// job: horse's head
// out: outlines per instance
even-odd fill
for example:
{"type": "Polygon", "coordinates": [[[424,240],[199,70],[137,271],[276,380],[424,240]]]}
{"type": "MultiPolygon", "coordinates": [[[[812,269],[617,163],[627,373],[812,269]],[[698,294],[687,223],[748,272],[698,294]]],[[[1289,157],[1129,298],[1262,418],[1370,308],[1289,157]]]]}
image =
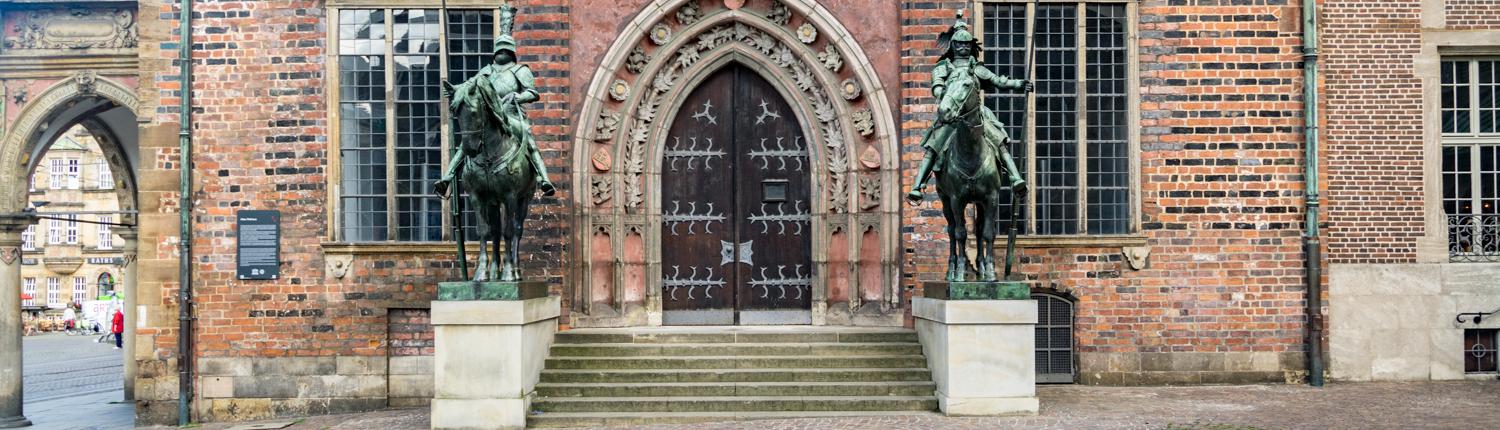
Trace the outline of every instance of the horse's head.
{"type": "Polygon", "coordinates": [[[951,76],[944,91],[938,107],[939,118],[958,119],[966,115],[977,114],[982,98],[978,93],[978,83],[969,71],[959,69],[951,76]],[[967,76],[959,76],[963,73],[967,76]]]}
{"type": "Polygon", "coordinates": [[[496,115],[491,108],[496,105],[496,97],[492,86],[481,83],[467,86],[463,92],[455,94],[451,103],[457,120],[459,130],[455,133],[459,146],[465,154],[471,156],[479,154],[485,145],[486,139],[491,138],[495,130],[503,130],[496,115]]]}

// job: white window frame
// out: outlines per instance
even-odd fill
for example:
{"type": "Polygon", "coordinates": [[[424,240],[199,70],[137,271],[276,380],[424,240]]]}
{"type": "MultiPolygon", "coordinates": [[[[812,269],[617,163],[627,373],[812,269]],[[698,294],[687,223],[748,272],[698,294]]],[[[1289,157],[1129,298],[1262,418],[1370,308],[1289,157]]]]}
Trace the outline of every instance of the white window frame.
{"type": "Polygon", "coordinates": [[[71,245],[78,244],[79,236],[77,217],[77,215],[66,215],[67,221],[64,222],[64,243],[71,245]]]}
{"type": "Polygon", "coordinates": [[[104,250],[113,249],[113,236],[110,223],[114,222],[112,216],[106,215],[100,215],[99,220],[100,224],[96,225],[98,237],[97,238],[97,248],[104,250]]]}
{"type": "Polygon", "coordinates": [[[49,307],[55,304],[60,304],[60,279],[56,277],[47,277],[47,303],[49,307]]]}
{"type": "Polygon", "coordinates": [[[48,220],[48,245],[57,245],[63,243],[63,233],[62,220],[50,219],[48,220]]]}
{"type": "Polygon", "coordinates": [[[87,289],[88,283],[86,278],[82,276],[75,276],[73,286],[73,302],[81,304],[87,300],[87,289]]]}
{"type": "Polygon", "coordinates": [[[70,189],[76,190],[81,188],[82,169],[81,162],[78,158],[66,158],[66,168],[67,188],[70,189]]]}
{"type": "Polygon", "coordinates": [[[66,165],[64,158],[52,158],[50,161],[48,189],[51,190],[62,189],[65,183],[66,165]]]}
{"type": "Polygon", "coordinates": [[[100,160],[96,163],[97,169],[96,175],[97,183],[96,189],[105,190],[113,189],[114,182],[111,167],[106,160],[100,160]]]}
{"type": "MultiPolygon", "coordinates": [[[[1500,152],[1500,128],[1493,132],[1481,132],[1481,119],[1479,62],[1492,62],[1500,70],[1500,56],[1452,56],[1442,58],[1439,67],[1439,92],[1445,85],[1442,80],[1442,65],[1451,62],[1466,63],[1469,81],[1464,89],[1468,97],[1468,108],[1463,110],[1469,115],[1469,129],[1450,132],[1444,130],[1444,115],[1449,109],[1438,100],[1439,114],[1435,125],[1441,134],[1440,146],[1445,155],[1447,148],[1469,148],[1469,166],[1464,172],[1452,172],[1470,175],[1469,191],[1472,208],[1471,213],[1447,214],[1446,203],[1450,200],[1446,194],[1440,196],[1440,204],[1449,225],[1449,262],[1487,262],[1500,261],[1500,257],[1484,249],[1493,249],[1494,244],[1486,242],[1482,239],[1494,237],[1497,222],[1500,218],[1500,209],[1484,210],[1483,183],[1481,175],[1488,172],[1482,170],[1481,148],[1492,148],[1500,152]],[[1470,249],[1463,249],[1462,242],[1454,243],[1452,238],[1455,231],[1461,231],[1472,228],[1470,249]]],[[[1451,174],[1443,159],[1444,155],[1439,155],[1439,179],[1451,174]]],[[[1500,124],[1500,112],[1496,112],[1496,122],[1500,124]]]]}
{"type": "Polygon", "coordinates": [[[32,251],[36,250],[36,235],[37,225],[30,225],[22,232],[22,251],[32,251]]]}
{"type": "Polygon", "coordinates": [[[23,293],[31,297],[22,301],[22,306],[35,306],[37,286],[37,279],[33,277],[28,277],[23,279],[23,293]]]}

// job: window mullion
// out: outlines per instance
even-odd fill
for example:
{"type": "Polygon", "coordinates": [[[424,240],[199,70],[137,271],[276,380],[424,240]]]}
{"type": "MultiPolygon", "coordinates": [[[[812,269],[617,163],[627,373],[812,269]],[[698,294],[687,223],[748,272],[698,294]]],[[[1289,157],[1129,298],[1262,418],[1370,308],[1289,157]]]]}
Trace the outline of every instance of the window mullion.
{"type": "Polygon", "coordinates": [[[1470,60],[1466,62],[1469,69],[1469,77],[1467,85],[1470,93],[1469,104],[1470,117],[1468,134],[1474,136],[1479,136],[1480,132],[1481,114],[1479,91],[1480,84],[1480,80],[1478,64],[1479,60],[1470,60]]]}
{"type": "Polygon", "coordinates": [[[1477,219],[1477,215],[1482,214],[1482,180],[1483,176],[1481,171],[1482,151],[1483,145],[1476,143],[1469,145],[1470,153],[1470,164],[1467,175],[1470,179],[1471,189],[1471,209],[1467,215],[1472,216],[1476,216],[1475,226],[1483,225],[1477,219]]]}
{"type": "Polygon", "coordinates": [[[386,86],[385,90],[386,130],[385,148],[386,156],[385,169],[387,174],[385,195],[387,202],[386,210],[387,220],[387,241],[398,241],[397,210],[395,194],[396,186],[396,160],[394,148],[397,142],[396,131],[396,87],[395,74],[396,64],[394,60],[394,33],[395,9],[387,9],[385,23],[385,57],[386,65],[385,76],[386,86]]]}
{"type": "Polygon", "coordinates": [[[1075,115],[1077,139],[1076,153],[1077,209],[1077,222],[1076,226],[1078,234],[1087,234],[1087,160],[1087,125],[1086,121],[1087,99],[1087,42],[1086,37],[1087,13],[1085,3],[1081,2],[1077,4],[1076,41],[1076,67],[1077,90],[1075,115]]]}
{"type": "MultiPolygon", "coordinates": [[[[1026,180],[1030,189],[1026,197],[1025,233],[1034,234],[1037,230],[1037,218],[1036,203],[1037,189],[1036,162],[1037,148],[1035,144],[1038,135],[1036,131],[1036,112],[1038,91],[1026,92],[1026,114],[1023,127],[1027,134],[1022,143],[1026,146],[1025,167],[1026,180]]],[[[1026,7],[1025,17],[1026,35],[1027,59],[1026,78],[1035,80],[1037,67],[1034,53],[1036,40],[1037,20],[1037,13],[1036,2],[1029,2],[1026,7]]]]}
{"type": "MultiPolygon", "coordinates": [[[[439,115],[440,149],[439,160],[440,177],[446,173],[447,167],[451,160],[450,112],[445,98],[440,98],[439,115]]],[[[447,82],[449,74],[448,41],[447,37],[449,26],[449,14],[448,9],[439,9],[439,24],[440,28],[439,39],[439,82],[447,82]]],[[[440,217],[440,239],[449,240],[457,240],[450,234],[452,218],[448,215],[452,210],[451,206],[457,197],[454,196],[441,201],[440,206],[442,213],[440,217]]]]}

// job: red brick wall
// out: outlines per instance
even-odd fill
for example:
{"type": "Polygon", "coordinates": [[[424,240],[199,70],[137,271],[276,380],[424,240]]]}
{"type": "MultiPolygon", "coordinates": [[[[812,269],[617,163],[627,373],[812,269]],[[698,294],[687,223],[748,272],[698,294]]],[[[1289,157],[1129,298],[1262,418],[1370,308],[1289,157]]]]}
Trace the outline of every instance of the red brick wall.
{"type": "MultiPolygon", "coordinates": [[[[1135,29],[1140,35],[1142,231],[1151,249],[1149,268],[1136,272],[1125,265],[1119,247],[1025,249],[1018,268],[1038,288],[1077,297],[1077,346],[1080,353],[1220,352],[1293,352],[1302,351],[1302,256],[1299,237],[1302,212],[1300,27],[1296,5],[1278,1],[1226,2],[1211,0],[1141,2],[1135,29]]],[[[909,187],[923,152],[917,145],[935,110],[926,73],[937,58],[935,35],[950,25],[954,11],[966,2],[906,1],[902,3],[902,106],[904,183],[909,187]]],[[[943,222],[935,202],[904,210],[906,250],[905,283],[941,279],[945,264],[943,222]]]]}
{"type": "Polygon", "coordinates": [[[430,356],[434,355],[435,341],[434,331],[431,327],[430,309],[390,309],[388,320],[389,355],[394,357],[399,356],[430,356]]]}
{"type": "Polygon", "coordinates": [[[1453,30],[1492,30],[1500,28],[1500,0],[1445,0],[1445,7],[1447,28],[1453,30]]]}

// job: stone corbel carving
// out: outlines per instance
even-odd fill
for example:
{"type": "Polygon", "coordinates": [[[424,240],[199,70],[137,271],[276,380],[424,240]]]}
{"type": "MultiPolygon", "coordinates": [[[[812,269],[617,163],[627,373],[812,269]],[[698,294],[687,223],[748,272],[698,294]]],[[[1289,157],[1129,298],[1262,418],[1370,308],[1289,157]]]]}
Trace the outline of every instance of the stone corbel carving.
{"type": "Polygon", "coordinates": [[[1137,247],[1123,247],[1122,252],[1130,269],[1138,271],[1143,269],[1147,266],[1150,253],[1150,247],[1146,246],[1141,246],[1137,247]]]}
{"type": "Polygon", "coordinates": [[[326,267],[327,276],[337,279],[342,279],[347,275],[352,264],[353,256],[348,254],[334,255],[329,255],[325,254],[324,258],[326,267]]]}
{"type": "Polygon", "coordinates": [[[85,70],[74,75],[73,80],[79,94],[87,95],[91,95],[95,93],[97,86],[97,73],[91,70],[85,70]]]}

